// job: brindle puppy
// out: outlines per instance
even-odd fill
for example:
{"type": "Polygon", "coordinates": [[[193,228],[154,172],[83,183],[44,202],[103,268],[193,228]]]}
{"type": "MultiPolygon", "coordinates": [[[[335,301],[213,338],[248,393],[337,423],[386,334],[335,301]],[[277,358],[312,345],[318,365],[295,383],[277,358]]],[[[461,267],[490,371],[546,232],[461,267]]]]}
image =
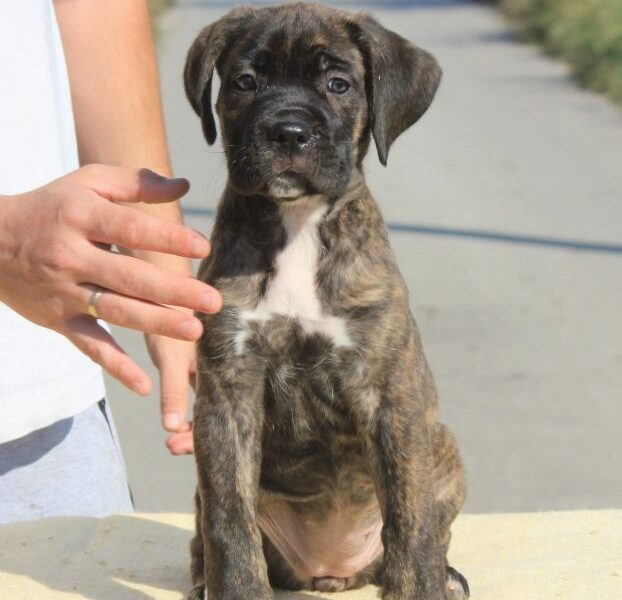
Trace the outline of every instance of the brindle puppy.
{"type": "Polygon", "coordinates": [[[466,496],[463,468],[452,433],[437,421],[437,395],[409,307],[407,290],[395,262],[380,212],[365,184],[361,164],[372,134],[384,165],[392,142],[427,110],[442,74],[433,57],[364,15],[351,15],[308,3],[278,7],[237,9],[202,31],[190,50],[185,71],[186,92],[211,145],[217,137],[209,92],[215,67],[222,82],[216,105],[229,167],[229,181],[221,201],[213,234],[213,254],[201,267],[200,277],[221,289],[225,307],[219,315],[203,316],[206,333],[199,345],[199,372],[194,424],[195,452],[198,466],[197,533],[192,545],[193,599],[203,598],[205,587],[210,600],[269,600],[272,587],[337,591],[373,582],[381,585],[384,600],[453,600],[469,596],[466,580],[446,562],[451,525],[466,496]]]}

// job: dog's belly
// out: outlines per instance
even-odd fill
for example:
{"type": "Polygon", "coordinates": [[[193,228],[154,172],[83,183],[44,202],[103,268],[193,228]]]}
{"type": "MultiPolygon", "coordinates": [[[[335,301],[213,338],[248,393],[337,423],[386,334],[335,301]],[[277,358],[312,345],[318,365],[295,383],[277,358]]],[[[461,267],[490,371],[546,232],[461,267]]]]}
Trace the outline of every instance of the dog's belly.
{"type": "Polygon", "coordinates": [[[384,551],[381,540],[382,518],[375,498],[366,507],[344,506],[335,503],[328,512],[319,517],[309,516],[306,512],[294,509],[288,501],[273,498],[260,501],[257,520],[260,528],[284,558],[298,579],[304,582],[318,577],[349,578],[369,566],[384,551]]]}

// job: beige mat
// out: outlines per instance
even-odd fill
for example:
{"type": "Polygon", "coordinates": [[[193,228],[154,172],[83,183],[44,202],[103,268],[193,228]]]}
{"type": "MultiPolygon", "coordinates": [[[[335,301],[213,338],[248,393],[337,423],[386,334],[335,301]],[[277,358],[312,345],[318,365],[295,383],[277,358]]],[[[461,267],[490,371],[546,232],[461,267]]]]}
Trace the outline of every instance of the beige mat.
{"type": "MultiPolygon", "coordinates": [[[[193,520],[190,515],[140,515],[118,516],[100,520],[83,518],[64,518],[0,527],[0,600],[147,600],[181,600],[188,589],[188,546],[193,520]]],[[[451,560],[470,580],[473,600],[622,600],[622,511],[600,511],[507,515],[468,515],[460,517],[455,524],[451,560]]],[[[378,598],[376,588],[368,588],[354,592],[317,595],[334,600],[369,600],[378,598]]],[[[277,600],[303,600],[312,594],[281,593],[277,600]]]]}

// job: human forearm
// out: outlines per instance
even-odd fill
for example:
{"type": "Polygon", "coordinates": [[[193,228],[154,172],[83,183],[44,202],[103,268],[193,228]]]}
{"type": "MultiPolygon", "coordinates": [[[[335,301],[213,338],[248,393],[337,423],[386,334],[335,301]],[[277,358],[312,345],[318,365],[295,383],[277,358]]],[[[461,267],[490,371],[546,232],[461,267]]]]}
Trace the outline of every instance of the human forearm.
{"type": "MultiPolygon", "coordinates": [[[[70,81],[80,159],[81,164],[96,163],[135,167],[147,167],[168,177],[171,171],[164,129],[156,58],[146,0],[54,0],[64,46],[70,81]]],[[[178,257],[148,253],[136,253],[151,262],[177,272],[190,273],[190,263],[178,257]]],[[[136,207],[159,217],[175,221],[181,220],[178,203],[151,205],[140,203],[136,207]]]]}
{"type": "MultiPolygon", "coordinates": [[[[83,164],[95,162],[136,167],[147,167],[166,175],[171,173],[162,115],[158,73],[150,23],[145,0],[54,0],[64,45],[72,94],[80,159],[83,164]]],[[[162,415],[165,428],[181,436],[188,436],[189,426],[186,422],[188,406],[188,377],[193,373],[195,352],[193,343],[173,339],[168,335],[150,331],[147,338],[150,354],[160,373],[162,415]]],[[[190,262],[185,258],[141,250],[130,251],[133,255],[167,270],[186,276],[191,275],[190,262]]],[[[166,220],[181,221],[178,203],[147,205],[138,203],[133,206],[166,220]]],[[[180,447],[178,438],[174,437],[173,452],[187,451],[188,443],[180,447]]],[[[219,310],[220,297],[215,292],[212,310],[219,310]]],[[[191,312],[191,307],[187,306],[176,311],[191,312]]]]}
{"type": "Polygon", "coordinates": [[[170,175],[170,166],[165,139],[156,60],[146,0],[54,0],[68,68],[81,164],[102,163],[134,167],[147,167],[164,175],[170,175]]]}

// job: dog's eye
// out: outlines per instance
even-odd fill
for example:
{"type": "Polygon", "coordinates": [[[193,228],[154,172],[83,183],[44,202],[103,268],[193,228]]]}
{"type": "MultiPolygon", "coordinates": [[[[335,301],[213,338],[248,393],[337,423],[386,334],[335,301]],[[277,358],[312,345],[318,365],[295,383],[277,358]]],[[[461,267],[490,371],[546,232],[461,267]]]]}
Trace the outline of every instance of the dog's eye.
{"type": "Polygon", "coordinates": [[[255,78],[249,74],[242,74],[233,81],[238,90],[247,91],[255,90],[257,86],[255,78]]]}
{"type": "Polygon", "coordinates": [[[331,78],[328,82],[328,90],[336,94],[343,94],[350,88],[350,84],[344,79],[335,77],[336,78],[331,78]]]}

